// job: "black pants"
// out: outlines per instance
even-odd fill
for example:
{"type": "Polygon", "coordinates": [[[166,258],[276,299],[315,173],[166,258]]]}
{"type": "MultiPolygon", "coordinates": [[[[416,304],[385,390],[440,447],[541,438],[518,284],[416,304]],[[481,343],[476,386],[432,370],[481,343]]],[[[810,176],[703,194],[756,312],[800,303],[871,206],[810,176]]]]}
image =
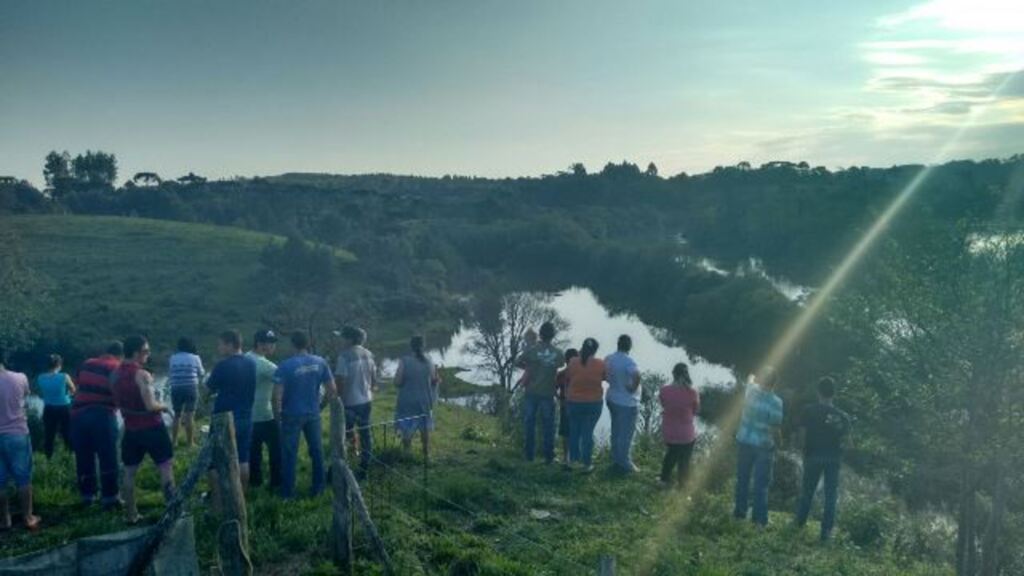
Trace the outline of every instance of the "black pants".
{"type": "Polygon", "coordinates": [[[72,450],[70,439],[70,406],[54,406],[48,405],[44,407],[43,415],[44,433],[44,452],[48,459],[52,456],[54,449],[55,437],[58,431],[68,451],[72,450]]]}
{"type": "Polygon", "coordinates": [[[250,473],[250,482],[253,487],[260,487],[263,483],[263,472],[262,468],[263,456],[263,446],[266,445],[269,455],[270,487],[275,489],[281,486],[281,459],[280,426],[277,420],[262,421],[253,423],[249,461],[250,473]]]}
{"type": "Polygon", "coordinates": [[[671,482],[672,471],[678,467],[678,471],[676,481],[678,486],[682,486],[687,476],[694,446],[694,442],[686,444],[667,444],[661,472],[661,481],[665,483],[671,482]]]}

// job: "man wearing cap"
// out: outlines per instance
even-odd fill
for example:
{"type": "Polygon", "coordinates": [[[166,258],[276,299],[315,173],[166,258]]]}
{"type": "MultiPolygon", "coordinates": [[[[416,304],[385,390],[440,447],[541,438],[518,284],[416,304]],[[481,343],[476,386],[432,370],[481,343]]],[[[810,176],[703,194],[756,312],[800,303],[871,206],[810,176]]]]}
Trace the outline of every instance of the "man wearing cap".
{"type": "Polygon", "coordinates": [[[267,357],[274,353],[278,337],[274,331],[267,329],[256,331],[253,342],[253,349],[245,354],[256,363],[257,379],[252,415],[253,429],[250,458],[250,482],[253,487],[260,487],[263,483],[262,461],[264,444],[269,454],[270,487],[273,492],[280,488],[280,432],[279,423],[274,417],[272,405],[274,378],[278,366],[267,357]]]}

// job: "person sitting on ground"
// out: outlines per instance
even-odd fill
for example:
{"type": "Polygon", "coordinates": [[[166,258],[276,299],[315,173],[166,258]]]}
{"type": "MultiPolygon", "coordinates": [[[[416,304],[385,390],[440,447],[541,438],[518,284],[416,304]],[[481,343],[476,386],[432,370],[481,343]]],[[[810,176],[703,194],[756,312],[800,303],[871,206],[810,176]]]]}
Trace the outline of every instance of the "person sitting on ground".
{"type": "Polygon", "coordinates": [[[198,400],[199,384],[205,373],[204,367],[193,342],[189,338],[181,337],[177,343],[177,351],[169,358],[168,385],[170,389],[174,418],[172,430],[172,440],[176,446],[180,427],[184,428],[187,446],[194,446],[194,416],[198,400]]]}
{"type": "Polygon", "coordinates": [[[516,360],[516,366],[522,368],[529,376],[529,383],[524,392],[523,399],[523,412],[525,432],[525,457],[528,462],[533,461],[535,452],[535,442],[538,414],[542,430],[542,446],[544,459],[547,464],[553,464],[555,457],[554,450],[555,422],[555,382],[559,369],[564,367],[564,353],[552,343],[557,330],[552,322],[545,322],[540,328],[541,343],[529,345],[524,353],[516,360]]]}
{"type": "Polygon", "coordinates": [[[118,340],[109,345],[103,355],[86,360],[78,371],[78,389],[73,399],[71,411],[71,438],[75,453],[78,487],[82,503],[89,506],[96,499],[97,483],[101,489],[101,503],[104,509],[120,505],[117,451],[118,431],[115,402],[111,376],[123,360],[124,353],[123,344],[118,340]],[[99,464],[99,483],[96,474],[97,459],[99,464]]]}
{"type": "Polygon", "coordinates": [[[325,486],[325,476],[321,436],[322,432],[320,398],[321,386],[325,390],[328,400],[337,394],[334,378],[326,361],[322,357],[309,353],[309,337],[303,332],[299,331],[292,334],[291,341],[296,354],[279,365],[274,377],[275,383],[273,401],[274,415],[281,423],[282,451],[282,475],[281,494],[283,498],[290,499],[294,497],[300,435],[304,436],[312,465],[311,495],[315,496],[322,492],[325,486]]]}
{"type": "Polygon", "coordinates": [[[54,451],[55,438],[59,434],[66,448],[71,452],[70,427],[70,415],[72,396],[75,392],[75,386],[71,377],[62,371],[63,359],[59,354],[51,354],[48,359],[47,372],[37,377],[37,387],[44,404],[43,416],[44,432],[44,453],[49,460],[52,456],[54,451]]]}
{"type": "Polygon", "coordinates": [[[434,426],[432,410],[438,396],[438,388],[440,380],[437,370],[432,361],[425,354],[425,339],[421,336],[414,336],[410,342],[411,353],[402,358],[399,362],[394,379],[398,392],[395,415],[396,427],[401,434],[404,450],[410,450],[413,435],[418,431],[421,437],[424,460],[429,460],[429,438],[434,426]]]}
{"type": "Polygon", "coordinates": [[[586,338],[582,344],[579,357],[572,359],[568,365],[569,383],[567,394],[568,400],[568,411],[570,422],[570,458],[573,465],[579,462],[584,473],[593,472],[594,431],[602,413],[604,391],[603,386],[605,371],[605,361],[595,357],[600,345],[594,338],[586,338]]]}
{"type": "Polygon", "coordinates": [[[32,467],[32,448],[25,406],[29,391],[29,383],[25,374],[7,369],[7,356],[5,350],[0,349],[0,528],[9,529],[12,525],[7,493],[8,482],[12,480],[17,489],[21,507],[23,525],[33,532],[39,528],[41,519],[33,513],[32,467]]]}
{"type": "Polygon", "coordinates": [[[632,460],[631,454],[632,444],[635,434],[641,393],[640,384],[640,372],[636,363],[629,355],[632,348],[632,338],[624,334],[618,337],[617,351],[605,358],[605,380],[609,383],[606,400],[611,422],[611,453],[613,465],[618,471],[626,474],[635,473],[639,469],[632,460]]]}
{"type": "Polygon", "coordinates": [[[679,362],[673,368],[673,382],[661,388],[659,392],[659,399],[662,409],[662,433],[666,448],[661,470],[660,480],[666,487],[671,485],[673,471],[677,468],[676,483],[680,488],[685,485],[697,436],[695,424],[695,418],[700,408],[700,396],[692,384],[687,364],[679,362]]]}
{"type": "MultiPolygon", "coordinates": [[[[213,408],[213,414],[230,412],[233,416],[239,473],[243,488],[248,487],[250,446],[252,434],[252,417],[257,379],[256,361],[242,353],[242,337],[235,329],[222,332],[218,340],[218,352],[222,358],[213,369],[206,383],[207,387],[211,393],[216,395],[213,408]]],[[[214,479],[210,486],[218,485],[214,479]]]]}
{"type": "Polygon", "coordinates": [[[267,329],[256,331],[253,342],[255,347],[246,355],[255,362],[257,378],[252,415],[253,426],[249,460],[250,476],[250,486],[259,487],[263,484],[262,460],[263,456],[263,446],[266,445],[269,456],[270,489],[275,492],[281,488],[281,462],[280,423],[274,416],[272,399],[274,386],[274,375],[278,366],[268,358],[276,349],[277,336],[274,331],[267,329]]]}
{"type": "Polygon", "coordinates": [[[360,458],[360,474],[365,475],[369,468],[373,452],[371,422],[373,391],[377,386],[376,377],[377,370],[373,354],[363,346],[365,339],[365,331],[351,326],[346,326],[340,331],[344,347],[338,355],[335,376],[345,410],[346,433],[350,442],[354,442],[356,437],[355,431],[358,427],[358,450],[360,458]]]}
{"type": "Polygon", "coordinates": [[[115,401],[124,419],[124,431],[121,450],[124,467],[123,497],[127,523],[136,524],[141,518],[137,508],[135,493],[135,477],[144,458],[148,454],[159,471],[161,486],[165,502],[170,502],[174,492],[173,461],[173,448],[170,436],[163,422],[162,414],[168,408],[156,400],[152,375],[143,367],[152,353],[147,339],[141,336],[131,336],[124,341],[125,358],[111,376],[115,401]]]}
{"type": "Polygon", "coordinates": [[[556,379],[556,395],[558,399],[559,407],[559,413],[558,434],[562,442],[563,462],[566,467],[571,466],[570,452],[569,447],[569,422],[567,392],[569,381],[567,365],[574,359],[579,356],[579,351],[573,347],[565,351],[564,360],[565,366],[558,373],[556,379]]]}
{"type": "Polygon", "coordinates": [[[783,420],[783,400],[773,392],[776,386],[776,375],[774,369],[769,367],[764,370],[759,382],[752,376],[746,390],[741,420],[736,436],[738,446],[734,517],[738,519],[745,519],[749,513],[750,485],[753,478],[753,510],[751,518],[754,524],[763,529],[768,523],[768,490],[772,475],[776,432],[783,420]]]}
{"type": "Polygon", "coordinates": [[[824,505],[819,537],[823,542],[829,540],[835,522],[843,441],[850,429],[851,419],[847,414],[833,405],[836,389],[835,381],[830,377],[824,377],[817,384],[818,402],[810,406],[803,412],[800,425],[804,431],[803,474],[801,494],[795,519],[796,527],[803,528],[808,518],[819,482],[824,476],[824,505]]]}

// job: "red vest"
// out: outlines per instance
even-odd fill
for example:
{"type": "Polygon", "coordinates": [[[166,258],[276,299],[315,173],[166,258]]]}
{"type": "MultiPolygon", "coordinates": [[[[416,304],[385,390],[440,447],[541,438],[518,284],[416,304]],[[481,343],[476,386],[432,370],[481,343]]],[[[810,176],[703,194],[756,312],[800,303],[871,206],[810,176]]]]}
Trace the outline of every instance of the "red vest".
{"type": "Polygon", "coordinates": [[[121,411],[126,431],[134,431],[164,426],[160,413],[147,410],[135,377],[141,369],[140,364],[125,360],[115,372],[113,390],[117,406],[121,411]]]}

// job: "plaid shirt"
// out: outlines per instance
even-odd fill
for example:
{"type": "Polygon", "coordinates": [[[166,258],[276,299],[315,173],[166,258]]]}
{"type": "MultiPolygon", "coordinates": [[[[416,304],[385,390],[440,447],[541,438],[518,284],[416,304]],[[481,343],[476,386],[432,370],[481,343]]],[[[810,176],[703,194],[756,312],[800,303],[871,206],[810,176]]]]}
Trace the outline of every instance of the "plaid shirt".
{"type": "Polygon", "coordinates": [[[740,443],[762,448],[774,448],[774,442],[772,428],[781,425],[783,418],[783,402],[779,396],[752,384],[746,390],[743,413],[740,425],[736,435],[736,440],[740,443]]]}

